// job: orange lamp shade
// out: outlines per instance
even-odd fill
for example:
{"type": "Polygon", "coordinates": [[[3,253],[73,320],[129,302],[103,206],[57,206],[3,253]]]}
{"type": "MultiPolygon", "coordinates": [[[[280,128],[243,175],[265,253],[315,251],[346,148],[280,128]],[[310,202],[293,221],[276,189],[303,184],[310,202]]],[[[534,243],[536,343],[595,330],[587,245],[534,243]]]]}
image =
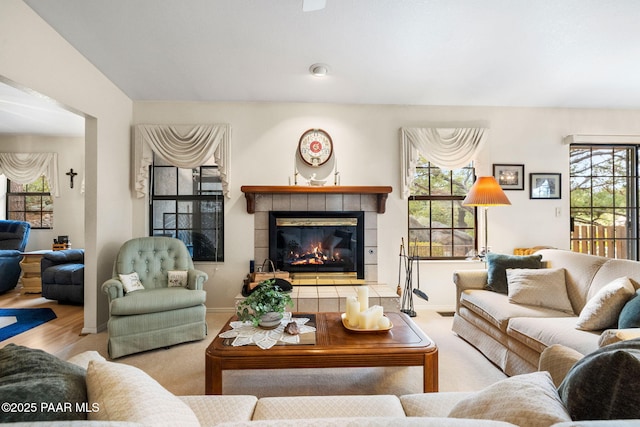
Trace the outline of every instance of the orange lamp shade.
{"type": "Polygon", "coordinates": [[[511,205],[511,203],[498,183],[493,176],[484,176],[482,177],[478,177],[465,198],[462,203],[462,205],[471,206],[498,206],[511,205]]]}

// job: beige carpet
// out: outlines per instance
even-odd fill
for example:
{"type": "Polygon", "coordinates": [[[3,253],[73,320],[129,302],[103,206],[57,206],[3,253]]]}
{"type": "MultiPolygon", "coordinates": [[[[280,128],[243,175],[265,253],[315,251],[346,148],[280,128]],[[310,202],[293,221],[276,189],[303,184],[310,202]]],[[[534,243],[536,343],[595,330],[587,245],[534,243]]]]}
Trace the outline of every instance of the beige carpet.
{"type": "MultiPolygon", "coordinates": [[[[422,392],[422,367],[399,367],[395,368],[354,368],[226,371],[223,378],[223,389],[225,394],[249,394],[259,396],[370,394],[393,394],[398,395],[422,392]]],[[[439,391],[471,391],[481,389],[505,377],[500,371],[471,346],[451,332],[452,317],[444,317],[432,310],[416,308],[417,316],[413,319],[439,347],[439,391]]],[[[205,340],[123,357],[114,361],[135,366],[143,370],[175,395],[195,395],[204,394],[205,384],[204,374],[205,362],[205,350],[229,317],[228,313],[208,313],[207,318],[209,334],[205,340]]],[[[105,332],[87,336],[57,354],[60,358],[66,358],[87,350],[95,350],[107,358],[107,334],[105,332]]]]}

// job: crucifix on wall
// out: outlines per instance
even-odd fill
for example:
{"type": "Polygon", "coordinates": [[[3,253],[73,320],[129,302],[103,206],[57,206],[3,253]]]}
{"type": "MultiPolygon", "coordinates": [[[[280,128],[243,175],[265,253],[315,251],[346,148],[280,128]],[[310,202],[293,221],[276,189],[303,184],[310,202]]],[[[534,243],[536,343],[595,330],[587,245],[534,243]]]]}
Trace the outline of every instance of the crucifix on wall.
{"type": "Polygon", "coordinates": [[[73,168],[71,168],[69,172],[65,173],[70,177],[70,188],[73,188],[74,186],[74,177],[78,175],[77,173],[73,171],[73,168]]]}

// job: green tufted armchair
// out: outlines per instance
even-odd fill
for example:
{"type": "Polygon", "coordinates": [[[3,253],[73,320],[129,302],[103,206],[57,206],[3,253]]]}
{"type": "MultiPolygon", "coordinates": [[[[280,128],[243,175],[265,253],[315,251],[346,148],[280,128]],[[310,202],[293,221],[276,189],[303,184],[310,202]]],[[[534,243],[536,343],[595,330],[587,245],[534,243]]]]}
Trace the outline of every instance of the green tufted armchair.
{"type": "Polygon", "coordinates": [[[108,323],[108,350],[111,358],[116,358],[126,355],[152,349],[165,347],[185,342],[204,339],[207,334],[204,282],[209,278],[206,273],[195,269],[188,250],[181,240],[168,237],[143,237],[127,241],[120,249],[114,265],[112,278],[106,281],[102,286],[102,291],[108,296],[110,317],[108,323]],[[144,289],[126,293],[118,274],[128,274],[137,272],[144,289]],[[188,280],[186,287],[168,287],[168,272],[172,270],[187,270],[188,280]]]}

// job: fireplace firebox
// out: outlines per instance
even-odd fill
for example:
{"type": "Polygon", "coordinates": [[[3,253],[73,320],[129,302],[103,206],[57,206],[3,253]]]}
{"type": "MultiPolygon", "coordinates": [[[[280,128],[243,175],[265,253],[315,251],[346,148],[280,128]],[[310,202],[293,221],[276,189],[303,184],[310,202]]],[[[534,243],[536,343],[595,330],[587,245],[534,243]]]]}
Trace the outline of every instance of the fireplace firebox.
{"type": "Polygon", "coordinates": [[[319,212],[271,211],[269,215],[269,256],[274,262],[277,269],[290,272],[295,277],[307,275],[319,276],[324,275],[338,275],[364,280],[364,212],[360,211],[319,212]]]}

